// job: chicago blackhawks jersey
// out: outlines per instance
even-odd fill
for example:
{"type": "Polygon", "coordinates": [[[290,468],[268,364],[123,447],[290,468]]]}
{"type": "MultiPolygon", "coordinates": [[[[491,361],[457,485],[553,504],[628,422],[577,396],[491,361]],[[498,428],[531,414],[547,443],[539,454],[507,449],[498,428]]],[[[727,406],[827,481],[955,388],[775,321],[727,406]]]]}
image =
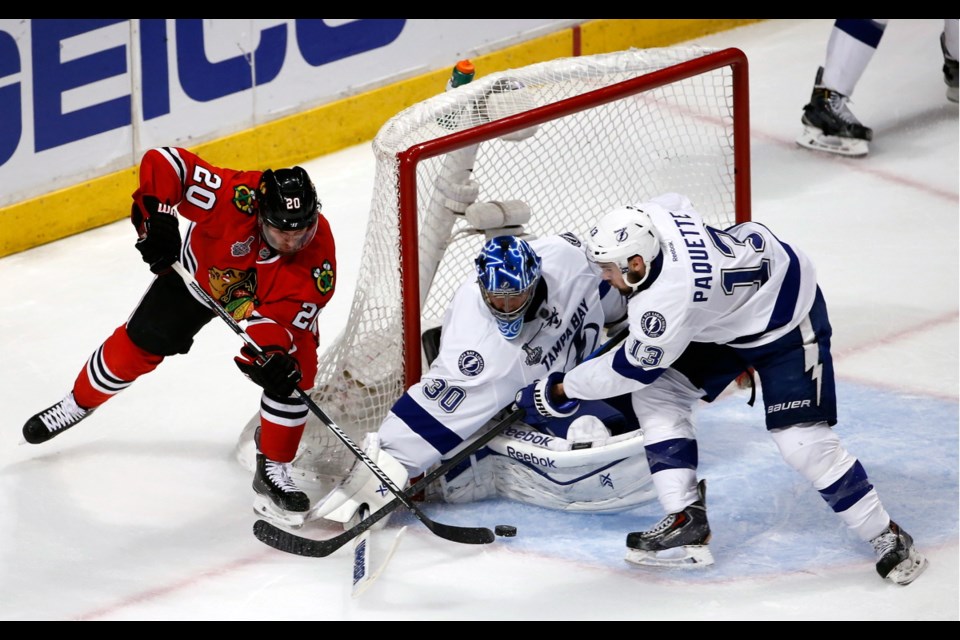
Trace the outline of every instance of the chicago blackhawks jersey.
{"type": "Polygon", "coordinates": [[[154,196],[190,222],[184,233],[181,262],[203,288],[238,321],[261,317],[271,319],[292,333],[295,350],[291,352],[298,360],[305,380],[311,380],[316,371],[316,353],[319,343],[317,316],[334,294],[336,279],[335,244],[328,220],[320,213],[315,237],[303,250],[289,255],[278,255],[261,237],[254,201],[262,171],[243,171],[216,167],[184,148],[163,147],[147,151],[140,164],[140,187],[132,196],[143,209],[143,196],[154,196]]]}
{"type": "Polygon", "coordinates": [[[517,390],[553,372],[569,370],[597,348],[602,338],[605,323],[620,320],[626,312],[626,299],[600,279],[597,270],[588,262],[579,239],[570,233],[529,241],[532,248],[542,258],[542,282],[517,338],[510,340],[504,338],[484,301],[475,277],[468,277],[460,286],[444,315],[439,353],[427,372],[398,399],[379,428],[381,446],[414,473],[427,469],[474,434],[495,415],[514,400],[517,390]],[[539,293],[545,284],[545,296],[539,293]]]}
{"type": "Polygon", "coordinates": [[[630,297],[628,307],[630,334],[622,347],[602,357],[587,362],[566,374],[563,393],[573,399],[607,398],[634,391],[651,383],[682,354],[691,342],[726,344],[736,348],[754,347],[770,343],[798,326],[812,307],[817,289],[815,267],[804,253],[779,240],[768,228],[757,222],[746,222],[721,231],[706,224],[687,198],[678,194],[666,194],[635,206],[648,214],[659,235],[661,254],[648,265],[649,277],[630,297]]]}

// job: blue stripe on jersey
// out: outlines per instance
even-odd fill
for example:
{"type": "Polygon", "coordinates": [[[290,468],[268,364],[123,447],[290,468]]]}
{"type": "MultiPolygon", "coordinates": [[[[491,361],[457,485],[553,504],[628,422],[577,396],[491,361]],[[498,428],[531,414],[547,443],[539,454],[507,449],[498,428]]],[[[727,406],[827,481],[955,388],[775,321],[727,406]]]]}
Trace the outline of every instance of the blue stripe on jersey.
{"type": "Polygon", "coordinates": [[[412,399],[406,391],[392,408],[393,413],[397,415],[408,427],[436,449],[439,453],[444,454],[463,443],[461,438],[431,415],[412,399]]]}
{"type": "Polygon", "coordinates": [[[790,260],[785,278],[781,287],[769,322],[766,331],[770,331],[787,325],[793,318],[800,289],[801,275],[800,263],[795,253],[788,244],[781,242],[782,246],[788,255],[790,260]]]}
{"type": "Polygon", "coordinates": [[[799,261],[795,253],[787,243],[779,242],[789,257],[789,262],[784,280],[777,295],[777,299],[766,327],[763,331],[731,340],[728,344],[734,345],[752,342],[760,338],[765,334],[773,330],[783,327],[792,321],[799,295],[801,280],[801,269],[799,261]]]}
{"type": "Polygon", "coordinates": [[[651,384],[663,373],[664,369],[660,368],[652,369],[647,370],[631,364],[627,358],[625,349],[626,345],[623,345],[617,350],[613,359],[612,366],[614,371],[624,377],[638,381],[644,384],[651,384]]]}
{"type": "Polygon", "coordinates": [[[837,19],[834,26],[859,41],[875,49],[876,49],[884,32],[885,25],[873,21],[869,19],[837,19]]]}

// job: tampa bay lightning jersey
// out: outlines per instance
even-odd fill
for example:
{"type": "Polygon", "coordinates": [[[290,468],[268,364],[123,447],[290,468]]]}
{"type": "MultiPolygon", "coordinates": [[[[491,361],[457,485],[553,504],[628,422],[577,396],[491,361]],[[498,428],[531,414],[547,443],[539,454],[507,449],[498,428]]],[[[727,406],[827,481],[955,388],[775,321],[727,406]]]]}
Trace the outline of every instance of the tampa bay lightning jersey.
{"type": "Polygon", "coordinates": [[[484,301],[475,277],[468,277],[459,287],[444,315],[439,353],[427,372],[398,399],[379,428],[380,446],[412,471],[425,470],[464,442],[513,400],[519,389],[551,373],[570,370],[600,345],[606,323],[618,321],[626,315],[626,299],[599,278],[599,271],[587,260],[580,240],[571,233],[530,240],[530,246],[542,258],[541,276],[546,288],[546,297],[534,299],[534,320],[525,320],[518,336],[511,341],[504,338],[484,301]]]}
{"type": "Polygon", "coordinates": [[[607,398],[639,389],[654,381],[693,342],[725,344],[740,348],[766,345],[798,326],[812,306],[817,288],[815,268],[809,258],[799,250],[779,240],[767,227],[754,221],[721,230],[708,226],[685,196],[670,193],[634,206],[648,214],[659,235],[661,252],[648,266],[651,275],[628,300],[630,334],[622,347],[576,368],[564,377],[564,391],[570,398],[587,399],[607,398]]]}

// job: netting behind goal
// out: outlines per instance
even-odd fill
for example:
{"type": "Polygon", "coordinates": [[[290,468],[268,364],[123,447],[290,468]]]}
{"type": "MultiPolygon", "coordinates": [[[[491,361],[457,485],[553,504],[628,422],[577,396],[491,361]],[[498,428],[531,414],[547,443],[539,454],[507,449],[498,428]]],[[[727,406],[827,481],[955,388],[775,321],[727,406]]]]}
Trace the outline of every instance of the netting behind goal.
{"type": "MultiPolygon", "coordinates": [[[[738,49],[713,50],[700,47],[668,47],[560,59],[482,76],[470,83],[405,109],[386,123],[372,142],[377,161],[374,191],[361,261],[363,276],[357,283],[346,329],[322,355],[312,397],[359,446],[365,433],[376,429],[394,402],[419,376],[424,365],[420,331],[438,324],[457,286],[472,274],[473,262],[486,236],[502,232],[538,236],[569,231],[582,236],[606,209],[671,191],[686,194],[707,220],[721,229],[750,218],[747,60],[738,49]],[[521,201],[530,206],[529,220],[474,218],[454,201],[478,186],[477,203],[521,201]]],[[[330,431],[311,414],[294,467],[302,477],[335,478],[343,476],[356,458],[330,431]]],[[[259,417],[251,418],[240,444],[248,443],[259,417]]]]}

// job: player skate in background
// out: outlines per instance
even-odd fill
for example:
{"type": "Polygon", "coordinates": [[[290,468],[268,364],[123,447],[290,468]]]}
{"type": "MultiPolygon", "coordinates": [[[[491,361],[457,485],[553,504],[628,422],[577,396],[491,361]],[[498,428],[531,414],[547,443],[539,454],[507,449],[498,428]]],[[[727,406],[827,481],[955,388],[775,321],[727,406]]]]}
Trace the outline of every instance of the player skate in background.
{"type": "Polygon", "coordinates": [[[767,428],[785,461],[811,483],[842,521],[860,538],[871,543],[876,553],[878,574],[899,584],[910,584],[925,568],[928,562],[915,548],[911,536],[889,517],[861,462],[844,448],[832,427],[837,421],[834,373],[830,348],[831,326],[812,262],[804,253],[779,240],[763,225],[752,221],[722,231],[707,226],[685,196],[667,193],[642,204],[617,208],[600,217],[586,243],[588,257],[599,265],[605,280],[628,296],[630,334],[623,346],[603,357],[587,361],[565,374],[555,373],[521,390],[517,404],[546,418],[573,413],[579,400],[596,399],[632,392],[634,410],[644,429],[647,456],[660,503],[667,514],[654,528],[627,535],[627,560],[643,565],[705,565],[714,562],[708,546],[711,535],[705,504],[705,482],[697,482],[698,450],[692,411],[701,399],[711,402],[749,365],[760,375],[767,428]]]}
{"type": "MultiPolygon", "coordinates": [[[[510,407],[518,389],[541,376],[571,368],[600,345],[605,325],[626,318],[625,298],[602,281],[586,259],[580,241],[570,233],[527,241],[514,235],[489,238],[475,261],[476,273],[460,284],[444,315],[438,353],[427,372],[396,401],[377,432],[367,435],[366,451],[399,487],[454,453],[506,407],[510,407]]],[[[562,487],[535,473],[537,479],[515,489],[513,497],[547,507],[567,508],[572,500],[603,502],[601,509],[613,505],[626,508],[654,496],[642,454],[618,468],[603,470],[612,475],[626,468],[619,482],[597,483],[596,472],[617,462],[613,457],[583,473],[582,489],[570,500],[569,487],[562,487]]],[[[542,426],[542,441],[579,442],[584,448],[629,431],[640,435],[628,405],[625,414],[606,402],[596,401],[585,406],[582,416],[558,416],[542,426]]],[[[364,502],[373,513],[393,496],[376,491],[381,484],[364,465],[355,465],[348,477],[317,506],[317,515],[346,524],[364,502]]],[[[468,466],[448,475],[443,485],[443,498],[454,503],[496,496],[496,482],[521,482],[521,476],[489,466],[494,456],[482,448],[468,466]]],[[[541,456],[563,454],[543,447],[541,456]]]]}
{"type": "Polygon", "coordinates": [[[282,520],[302,518],[310,506],[308,496],[295,486],[287,469],[297,450],[307,416],[307,407],[293,391],[310,388],[317,368],[318,314],[334,294],[336,266],[334,239],[309,176],[301,167],[247,171],[215,167],[185,148],[165,147],[146,151],[139,168],[140,188],[134,193],[131,219],[140,236],[135,245],[156,277],[128,319],[92,355],[64,399],[27,420],[22,432],[28,443],[41,444],[70,429],[141,376],[154,370],[168,356],[188,353],[199,330],[211,320],[214,313],[188,290],[180,276],[170,267],[178,258],[206,291],[238,321],[247,321],[246,332],[269,357],[261,363],[246,346],[235,360],[242,372],[262,389],[256,470],[253,485],[256,511],[282,520]],[[176,214],[190,220],[182,242],[176,214]]]}
{"type": "MultiPolygon", "coordinates": [[[[802,120],[804,131],[797,139],[798,144],[808,148],[849,156],[863,156],[868,154],[873,134],[872,129],[863,125],[850,110],[848,103],[858,82],[877,49],[889,19],[836,19],[829,38],[824,65],[818,69],[809,103],[805,105],[802,120]]],[[[942,69],[947,98],[953,102],[958,102],[958,19],[946,19],[939,40],[944,62],[942,69]]]]}

